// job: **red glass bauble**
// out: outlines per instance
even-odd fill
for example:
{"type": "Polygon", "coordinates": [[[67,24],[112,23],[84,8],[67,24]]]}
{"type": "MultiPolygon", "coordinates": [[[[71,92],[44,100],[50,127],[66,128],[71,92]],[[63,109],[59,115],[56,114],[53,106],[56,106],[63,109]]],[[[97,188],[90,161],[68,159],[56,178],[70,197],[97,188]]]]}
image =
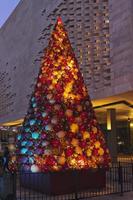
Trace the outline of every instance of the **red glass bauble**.
{"type": "Polygon", "coordinates": [[[67,138],[68,138],[72,139],[74,135],[72,132],[67,132],[67,138]]]}
{"type": "Polygon", "coordinates": [[[96,156],[98,156],[98,149],[94,149],[93,151],[93,155],[96,156]]]}
{"type": "Polygon", "coordinates": [[[59,113],[58,114],[60,118],[64,116],[64,112],[63,111],[59,111],[59,113]]]}
{"type": "Polygon", "coordinates": [[[43,132],[41,134],[41,138],[44,139],[45,139],[47,135],[45,134],[47,133],[43,132]]]}
{"type": "Polygon", "coordinates": [[[88,117],[87,112],[82,112],[80,116],[82,119],[86,119],[88,117]]]}
{"type": "Polygon", "coordinates": [[[74,152],[73,148],[70,147],[66,149],[66,153],[65,151],[67,157],[70,157],[73,153],[74,152]]]}
{"type": "Polygon", "coordinates": [[[61,146],[60,145],[60,141],[56,139],[52,139],[51,141],[51,145],[56,148],[57,147],[61,146]]]}
{"type": "Polygon", "coordinates": [[[54,156],[48,156],[46,159],[46,165],[51,166],[55,165],[56,164],[56,160],[55,160],[54,156]]]}
{"type": "Polygon", "coordinates": [[[85,125],[84,124],[80,125],[80,129],[79,127],[80,131],[85,131],[86,129],[85,125]]]}
{"type": "Polygon", "coordinates": [[[72,123],[76,120],[75,119],[72,115],[71,117],[68,117],[68,121],[71,123],[72,123]]]}
{"type": "Polygon", "coordinates": [[[87,142],[85,140],[81,140],[83,141],[80,141],[79,145],[81,148],[85,148],[87,146],[87,142]]]}

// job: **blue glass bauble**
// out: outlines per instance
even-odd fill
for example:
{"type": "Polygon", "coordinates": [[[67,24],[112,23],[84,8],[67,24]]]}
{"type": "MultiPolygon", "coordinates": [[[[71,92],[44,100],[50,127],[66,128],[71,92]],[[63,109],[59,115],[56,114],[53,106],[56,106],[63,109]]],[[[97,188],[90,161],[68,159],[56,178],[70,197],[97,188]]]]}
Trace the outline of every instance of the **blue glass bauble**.
{"type": "Polygon", "coordinates": [[[33,132],[32,135],[33,140],[34,139],[38,139],[39,137],[39,133],[37,132],[33,132]]]}
{"type": "Polygon", "coordinates": [[[35,101],[35,97],[32,97],[31,101],[33,101],[31,102],[35,101]]]}
{"type": "Polygon", "coordinates": [[[36,122],[36,120],[35,119],[31,119],[29,122],[31,126],[35,124],[36,122]]]}
{"type": "Polygon", "coordinates": [[[33,144],[33,142],[32,141],[28,141],[27,144],[27,146],[32,146],[33,144]]]}
{"type": "Polygon", "coordinates": [[[21,146],[25,146],[27,143],[27,141],[23,141],[21,144],[21,146]]]}
{"type": "Polygon", "coordinates": [[[32,157],[33,153],[32,151],[28,151],[27,153],[30,157],[31,155],[32,157]]]}
{"type": "Polygon", "coordinates": [[[30,164],[34,164],[34,157],[29,157],[29,162],[30,164]]]}
{"type": "Polygon", "coordinates": [[[22,163],[26,163],[28,160],[28,158],[27,157],[23,157],[21,160],[22,163]]]}
{"type": "Polygon", "coordinates": [[[50,125],[46,125],[45,128],[46,131],[51,131],[52,130],[52,126],[50,125]]]}
{"type": "Polygon", "coordinates": [[[19,134],[17,136],[17,140],[21,140],[22,136],[23,135],[19,134]]]}
{"type": "Polygon", "coordinates": [[[35,103],[33,103],[32,106],[34,108],[38,105],[35,103]]]}
{"type": "Polygon", "coordinates": [[[31,135],[32,134],[29,133],[25,134],[26,139],[30,139],[31,135]]]}
{"type": "Polygon", "coordinates": [[[25,128],[25,132],[30,132],[30,128],[26,127],[28,128],[25,128]]]}
{"type": "Polygon", "coordinates": [[[22,148],[21,150],[21,154],[27,154],[25,153],[29,150],[26,148],[22,148]]]}
{"type": "Polygon", "coordinates": [[[42,117],[46,117],[47,115],[46,111],[45,113],[44,111],[42,114],[42,117]]]}
{"type": "Polygon", "coordinates": [[[42,154],[42,149],[38,148],[35,150],[35,154],[42,154]]]}

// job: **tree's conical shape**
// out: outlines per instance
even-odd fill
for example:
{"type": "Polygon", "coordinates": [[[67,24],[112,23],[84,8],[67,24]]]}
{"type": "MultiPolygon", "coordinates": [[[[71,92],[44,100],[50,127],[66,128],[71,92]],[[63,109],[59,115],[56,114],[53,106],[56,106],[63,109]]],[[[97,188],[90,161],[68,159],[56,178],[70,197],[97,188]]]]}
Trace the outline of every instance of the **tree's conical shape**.
{"type": "Polygon", "coordinates": [[[19,162],[25,170],[31,170],[32,172],[41,171],[52,171],[70,169],[94,168],[101,167],[107,167],[110,162],[109,152],[106,146],[104,136],[100,129],[92,107],[92,105],[89,97],[76,59],[66,32],[63,25],[61,18],[58,18],[57,22],[51,36],[49,44],[45,52],[34,93],[31,98],[28,112],[25,118],[21,134],[18,135],[19,162]]]}

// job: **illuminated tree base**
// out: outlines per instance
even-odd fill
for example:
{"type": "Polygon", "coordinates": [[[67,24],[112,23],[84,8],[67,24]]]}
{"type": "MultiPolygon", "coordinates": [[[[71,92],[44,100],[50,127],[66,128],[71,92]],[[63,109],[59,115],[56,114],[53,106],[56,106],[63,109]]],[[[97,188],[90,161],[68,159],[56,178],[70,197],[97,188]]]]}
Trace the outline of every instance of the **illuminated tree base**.
{"type": "Polygon", "coordinates": [[[89,189],[100,189],[105,187],[106,181],[106,170],[102,168],[98,169],[92,169],[74,170],[70,170],[54,172],[42,173],[38,173],[22,174],[21,177],[21,185],[24,187],[43,193],[50,195],[57,195],[68,194],[78,192],[89,189]]]}

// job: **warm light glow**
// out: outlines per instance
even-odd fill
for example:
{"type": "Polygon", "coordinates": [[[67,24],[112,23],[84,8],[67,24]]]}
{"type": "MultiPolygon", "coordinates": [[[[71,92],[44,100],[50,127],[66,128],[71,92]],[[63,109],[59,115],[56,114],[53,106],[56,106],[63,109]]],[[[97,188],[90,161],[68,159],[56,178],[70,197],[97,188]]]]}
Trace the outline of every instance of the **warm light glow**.
{"type": "Polygon", "coordinates": [[[111,130],[111,121],[109,120],[107,120],[107,130],[111,130]]]}
{"type": "Polygon", "coordinates": [[[133,128],[133,122],[131,122],[130,125],[131,128],[133,128]]]}
{"type": "Polygon", "coordinates": [[[11,145],[8,145],[10,151],[14,151],[15,149],[15,145],[13,144],[9,144],[11,145]]]}
{"type": "Polygon", "coordinates": [[[24,119],[19,119],[14,121],[8,122],[1,124],[1,126],[14,126],[21,125],[22,124],[24,119]]]}
{"type": "Polygon", "coordinates": [[[110,112],[111,111],[107,110],[107,130],[111,130],[111,119],[110,112]]]}

